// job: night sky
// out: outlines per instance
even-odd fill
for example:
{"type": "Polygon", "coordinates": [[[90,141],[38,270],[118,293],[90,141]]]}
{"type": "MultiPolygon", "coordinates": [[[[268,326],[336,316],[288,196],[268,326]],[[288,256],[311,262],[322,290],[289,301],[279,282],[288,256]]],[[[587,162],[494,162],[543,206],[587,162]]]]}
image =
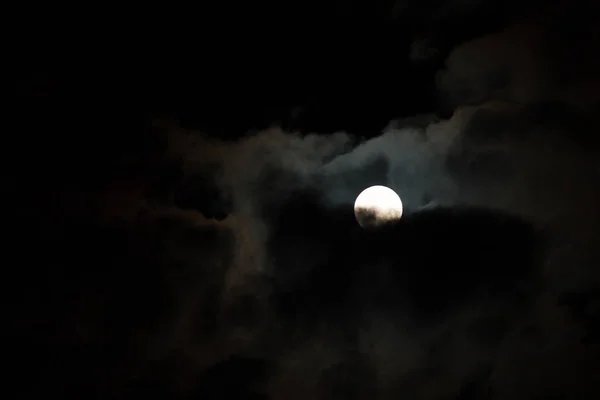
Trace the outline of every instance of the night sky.
{"type": "Polygon", "coordinates": [[[23,18],[24,33],[12,35],[7,113],[3,148],[5,232],[4,261],[7,391],[17,398],[36,396],[82,399],[423,399],[442,400],[599,399],[600,395],[600,55],[599,8],[582,1],[484,0],[360,0],[217,6],[190,6],[188,12],[140,8],[133,19],[105,10],[90,24],[74,17],[23,18]],[[405,210],[401,221],[375,230],[361,229],[352,209],[357,195],[370,185],[387,185],[401,196],[405,210]]]}

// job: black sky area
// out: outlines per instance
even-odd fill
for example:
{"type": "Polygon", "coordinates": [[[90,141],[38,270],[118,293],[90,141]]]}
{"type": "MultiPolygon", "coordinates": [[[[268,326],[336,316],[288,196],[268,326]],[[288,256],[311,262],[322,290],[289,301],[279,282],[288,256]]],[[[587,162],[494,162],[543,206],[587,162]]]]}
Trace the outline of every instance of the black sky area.
{"type": "Polygon", "coordinates": [[[14,14],[15,29],[6,49],[8,100],[3,150],[5,218],[6,347],[7,392],[22,398],[41,395],[69,399],[415,399],[447,400],[600,399],[600,123],[600,38],[598,5],[583,1],[495,0],[362,0],[236,4],[202,3],[177,12],[147,5],[130,18],[123,10],[85,11],[86,19],[72,10],[14,14]],[[402,198],[403,218],[373,230],[359,227],[352,208],[357,195],[371,185],[388,185],[402,198]]]}

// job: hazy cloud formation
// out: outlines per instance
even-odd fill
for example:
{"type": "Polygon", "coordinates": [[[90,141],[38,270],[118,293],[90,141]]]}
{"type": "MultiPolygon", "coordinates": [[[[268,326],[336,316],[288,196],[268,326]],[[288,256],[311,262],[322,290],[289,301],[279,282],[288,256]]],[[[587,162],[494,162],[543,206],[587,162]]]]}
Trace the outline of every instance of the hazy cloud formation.
{"type": "Polygon", "coordinates": [[[274,128],[233,142],[223,142],[174,127],[169,130],[169,158],[181,165],[184,176],[210,181],[217,205],[226,204],[226,218],[217,221],[196,211],[148,203],[143,226],[171,225],[157,252],[170,269],[171,307],[177,311],[157,328],[140,351],[148,361],[139,366],[140,380],[149,377],[154,364],[170,366],[174,391],[219,395],[234,390],[226,382],[246,377],[249,383],[236,385],[239,394],[290,399],[360,398],[467,399],[593,398],[600,395],[593,386],[600,345],[590,333],[590,323],[561,299],[570,293],[584,294],[599,284],[600,167],[591,115],[599,105],[589,86],[598,79],[590,71],[569,70],[566,58],[585,57],[578,49],[547,48],[550,35],[548,20],[541,19],[464,43],[452,51],[438,75],[438,88],[446,103],[456,110],[447,121],[426,116],[393,122],[380,136],[364,141],[342,132],[329,135],[299,134],[274,128]],[[372,235],[359,230],[352,213],[353,202],[362,189],[375,183],[392,187],[404,201],[405,215],[397,228],[372,235]]]}

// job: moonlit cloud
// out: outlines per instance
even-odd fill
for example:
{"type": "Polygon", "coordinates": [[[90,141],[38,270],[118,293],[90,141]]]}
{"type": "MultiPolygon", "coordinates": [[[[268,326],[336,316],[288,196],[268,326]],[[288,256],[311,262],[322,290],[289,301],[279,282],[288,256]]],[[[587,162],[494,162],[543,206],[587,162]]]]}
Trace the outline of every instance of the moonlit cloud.
{"type": "MultiPolygon", "coordinates": [[[[519,216],[542,232],[551,241],[541,273],[551,293],[570,290],[598,278],[591,259],[583,260],[579,254],[595,254],[598,243],[595,235],[600,172],[595,149],[583,146],[572,139],[569,126],[549,126],[536,118],[536,111],[529,107],[500,102],[489,102],[481,105],[458,108],[450,120],[433,121],[425,126],[399,121],[373,139],[361,142],[347,134],[302,136],[274,129],[231,143],[213,142],[191,133],[200,144],[196,147],[183,146],[179,153],[189,171],[200,172],[209,163],[217,186],[233,198],[229,217],[220,224],[238,233],[235,240],[237,250],[227,273],[232,302],[244,293],[260,298],[262,318],[278,318],[266,299],[267,293],[283,289],[327,266],[332,250],[327,241],[351,240],[348,232],[336,231],[335,224],[328,228],[326,213],[350,208],[359,191],[372,184],[385,184],[401,194],[407,213],[415,214],[433,207],[475,206],[519,216]],[[267,276],[275,276],[280,286],[254,286],[267,276]],[[277,222],[297,202],[297,217],[277,222]],[[323,214],[308,213],[310,207],[323,208],[323,214]],[[303,196],[316,202],[302,206],[303,196]],[[244,219],[243,230],[235,224],[244,219]],[[578,267],[579,275],[571,273],[578,267]]],[[[385,393],[423,393],[433,379],[448,380],[432,396],[459,391],[458,382],[474,379],[482,364],[487,365],[497,352],[507,351],[512,339],[490,346],[477,343],[481,339],[459,340],[461,332],[483,316],[505,320],[518,314],[514,308],[483,302],[478,311],[454,310],[430,332],[404,313],[405,326],[390,323],[391,314],[361,316],[358,325],[372,323],[371,328],[361,328],[365,340],[373,340],[376,346],[363,351],[360,362],[370,364],[379,381],[369,383],[385,393]],[[440,341],[446,329],[459,335],[444,344],[449,352],[441,359],[440,376],[417,372],[429,362],[428,349],[440,341]],[[395,338],[395,344],[387,343],[377,331],[395,338]],[[403,376],[407,383],[394,387],[397,376],[403,376]],[[391,351],[394,356],[383,357],[391,351]]],[[[309,346],[334,346],[336,340],[327,333],[307,333],[306,338],[291,345],[289,354],[283,354],[281,370],[272,376],[271,390],[278,393],[280,381],[294,377],[324,376],[328,363],[345,364],[348,356],[342,351],[331,355],[331,360],[309,358],[309,346]],[[321,369],[308,374],[315,364],[321,369]]],[[[493,374],[481,378],[490,384],[503,387],[504,396],[514,396],[524,382],[509,384],[513,370],[499,367],[493,374]]],[[[552,317],[534,322],[541,329],[553,329],[562,312],[559,308],[545,311],[552,317]]],[[[268,329],[266,324],[245,337],[254,345],[268,329]]],[[[552,370],[542,372],[567,385],[570,377],[556,377],[552,370]]],[[[319,387],[308,385],[301,393],[314,393],[319,387]]],[[[507,353],[499,363],[516,362],[507,353]]],[[[559,361],[561,354],[554,352],[546,356],[559,361]]],[[[527,357],[538,360],[532,347],[527,357]]],[[[574,347],[572,351],[583,352],[582,348],[574,347]]]]}

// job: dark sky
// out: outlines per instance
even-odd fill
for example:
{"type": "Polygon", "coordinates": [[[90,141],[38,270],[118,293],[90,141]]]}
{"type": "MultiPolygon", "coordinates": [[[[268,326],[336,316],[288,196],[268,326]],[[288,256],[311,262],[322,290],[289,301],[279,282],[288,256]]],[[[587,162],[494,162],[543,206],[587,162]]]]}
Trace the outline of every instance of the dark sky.
{"type": "Polygon", "coordinates": [[[597,116],[600,112],[600,37],[598,8],[581,1],[389,1],[286,2],[285,7],[266,4],[196,8],[183,12],[139,9],[136,19],[112,17],[88,24],[72,18],[22,18],[31,35],[12,38],[9,84],[17,95],[10,97],[3,155],[5,178],[7,314],[10,380],[21,397],[42,394],[61,398],[270,399],[600,399],[600,166],[597,116]],[[351,210],[357,194],[375,183],[392,187],[404,201],[404,216],[397,224],[373,231],[360,229],[351,210]]]}

